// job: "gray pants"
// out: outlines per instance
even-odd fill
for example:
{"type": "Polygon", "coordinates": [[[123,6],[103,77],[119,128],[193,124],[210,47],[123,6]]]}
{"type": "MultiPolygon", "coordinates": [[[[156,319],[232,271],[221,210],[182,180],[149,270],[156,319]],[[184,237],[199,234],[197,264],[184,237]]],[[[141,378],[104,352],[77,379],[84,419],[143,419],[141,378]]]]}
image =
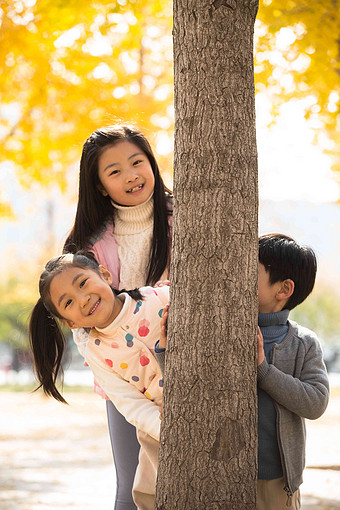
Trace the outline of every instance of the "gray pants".
{"type": "Polygon", "coordinates": [[[136,510],[137,508],[133,501],[132,492],[133,483],[138,462],[138,458],[140,447],[136,434],[136,428],[126,421],[122,414],[120,414],[111,401],[107,399],[106,404],[110,437],[116,471],[117,489],[116,493],[115,510],[136,510]]]}

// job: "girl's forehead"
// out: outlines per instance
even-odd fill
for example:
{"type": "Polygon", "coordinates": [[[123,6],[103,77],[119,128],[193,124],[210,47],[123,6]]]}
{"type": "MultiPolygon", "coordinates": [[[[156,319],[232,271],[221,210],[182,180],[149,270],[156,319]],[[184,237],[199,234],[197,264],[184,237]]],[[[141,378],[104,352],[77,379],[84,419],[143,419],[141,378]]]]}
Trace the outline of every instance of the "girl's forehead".
{"type": "Polygon", "coordinates": [[[66,264],[61,271],[57,272],[52,279],[50,285],[50,294],[53,301],[55,296],[64,291],[66,287],[71,286],[86,272],[90,270],[66,264]]]}
{"type": "Polygon", "coordinates": [[[122,139],[124,140],[119,140],[114,143],[115,144],[107,145],[101,153],[101,157],[102,156],[110,154],[119,156],[120,155],[125,155],[128,153],[132,153],[136,151],[141,152],[143,152],[137,144],[129,140],[126,140],[122,139]]]}

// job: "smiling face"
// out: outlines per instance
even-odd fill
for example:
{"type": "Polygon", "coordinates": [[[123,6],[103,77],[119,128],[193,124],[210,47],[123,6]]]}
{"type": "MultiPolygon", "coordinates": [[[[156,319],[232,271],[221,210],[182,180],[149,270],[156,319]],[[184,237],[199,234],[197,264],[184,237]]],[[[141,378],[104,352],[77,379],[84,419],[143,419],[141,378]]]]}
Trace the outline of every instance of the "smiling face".
{"type": "Polygon", "coordinates": [[[127,141],[122,141],[117,143],[113,146],[109,146],[101,155],[98,162],[98,176],[101,183],[100,191],[105,196],[109,195],[112,200],[119,205],[128,206],[139,205],[147,201],[153,192],[155,181],[151,165],[145,153],[136,145],[127,141]]]}
{"type": "Polygon", "coordinates": [[[53,277],[50,284],[50,298],[56,310],[64,320],[63,321],[66,325],[72,328],[77,328],[81,327],[86,328],[91,327],[104,328],[110,324],[118,314],[122,306],[121,301],[115,297],[110,286],[111,282],[111,275],[106,269],[100,266],[100,274],[91,269],[68,266],[64,270],[53,277]]]}

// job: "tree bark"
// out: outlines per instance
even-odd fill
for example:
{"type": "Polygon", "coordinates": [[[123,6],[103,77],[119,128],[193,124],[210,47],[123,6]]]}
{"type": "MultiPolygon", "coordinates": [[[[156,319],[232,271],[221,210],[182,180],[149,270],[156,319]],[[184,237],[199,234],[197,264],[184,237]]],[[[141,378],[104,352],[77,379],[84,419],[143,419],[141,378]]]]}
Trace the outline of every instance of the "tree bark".
{"type": "Polygon", "coordinates": [[[256,508],[257,448],[256,347],[258,234],[257,217],[257,156],[255,126],[253,59],[253,29],[258,6],[258,0],[174,0],[175,127],[174,216],[173,250],[171,268],[171,302],[162,423],[160,458],[156,500],[157,510],[247,510],[256,508]]]}

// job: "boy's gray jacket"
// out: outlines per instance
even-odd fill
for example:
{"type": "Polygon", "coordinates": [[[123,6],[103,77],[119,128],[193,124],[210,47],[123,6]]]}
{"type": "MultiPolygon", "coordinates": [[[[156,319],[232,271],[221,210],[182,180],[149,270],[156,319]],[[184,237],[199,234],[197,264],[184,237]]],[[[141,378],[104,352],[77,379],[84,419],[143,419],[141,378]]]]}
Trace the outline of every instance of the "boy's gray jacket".
{"type": "Polygon", "coordinates": [[[304,418],[317,419],[323,414],[327,406],[329,398],[329,383],[325,366],[323,361],[321,347],[316,334],[292,321],[288,321],[289,325],[288,333],[282,342],[272,347],[270,364],[265,360],[258,366],[257,375],[258,384],[274,401],[277,414],[277,434],[284,478],[288,495],[294,493],[299,487],[302,482],[302,475],[305,464],[305,451],[306,435],[304,418]]]}

